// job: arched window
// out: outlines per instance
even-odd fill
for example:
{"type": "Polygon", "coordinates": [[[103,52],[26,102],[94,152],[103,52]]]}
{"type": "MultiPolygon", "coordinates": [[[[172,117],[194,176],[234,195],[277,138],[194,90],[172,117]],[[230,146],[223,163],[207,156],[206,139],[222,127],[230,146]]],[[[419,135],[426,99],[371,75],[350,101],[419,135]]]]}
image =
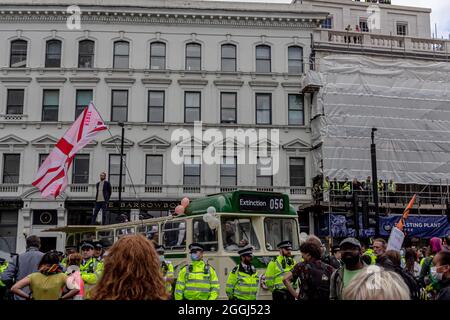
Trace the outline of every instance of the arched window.
{"type": "Polygon", "coordinates": [[[78,64],[79,69],[80,68],[92,68],[94,65],[95,42],[91,40],[83,40],[79,42],[78,64]]]}
{"type": "Polygon", "coordinates": [[[256,46],[256,72],[263,73],[270,73],[271,71],[271,47],[267,45],[260,45],[256,46]]]}
{"type": "Polygon", "coordinates": [[[188,70],[192,70],[196,71],[201,70],[201,45],[197,43],[189,43],[187,44],[186,45],[186,51],[185,58],[186,56],[185,65],[185,69],[188,70]]]}
{"type": "Polygon", "coordinates": [[[290,46],[288,49],[288,73],[291,74],[299,74],[303,73],[303,48],[298,46],[290,46]]]}
{"type": "Polygon", "coordinates": [[[128,69],[129,67],[129,43],[126,41],[116,41],[114,44],[114,54],[113,52],[114,59],[113,64],[113,68],[118,69],[128,69]]]}
{"type": "Polygon", "coordinates": [[[26,67],[27,53],[27,41],[18,39],[20,40],[15,40],[11,42],[10,55],[10,66],[11,68],[15,68],[26,67]]]}
{"type": "Polygon", "coordinates": [[[162,42],[154,42],[150,44],[150,69],[155,70],[162,70],[166,69],[166,44],[162,42]]]}
{"type": "Polygon", "coordinates": [[[46,43],[46,48],[45,67],[48,68],[59,68],[61,65],[61,55],[62,43],[60,40],[52,39],[53,40],[48,40],[46,43]]]}
{"type": "Polygon", "coordinates": [[[221,47],[221,70],[223,71],[227,71],[232,72],[236,71],[236,65],[237,67],[236,58],[236,46],[232,44],[223,44],[221,47]]]}

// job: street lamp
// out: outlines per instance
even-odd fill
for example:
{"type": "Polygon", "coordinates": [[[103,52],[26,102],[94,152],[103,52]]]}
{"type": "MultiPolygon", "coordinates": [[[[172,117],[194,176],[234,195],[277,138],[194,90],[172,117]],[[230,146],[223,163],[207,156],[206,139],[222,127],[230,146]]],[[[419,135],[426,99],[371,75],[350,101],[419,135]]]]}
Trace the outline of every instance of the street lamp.
{"type": "Polygon", "coordinates": [[[120,162],[119,181],[119,189],[118,193],[119,197],[119,209],[118,216],[121,217],[121,213],[122,195],[122,183],[123,165],[124,145],[124,135],[125,133],[124,124],[123,122],[119,122],[118,125],[122,128],[121,131],[121,139],[120,158],[120,162]]]}

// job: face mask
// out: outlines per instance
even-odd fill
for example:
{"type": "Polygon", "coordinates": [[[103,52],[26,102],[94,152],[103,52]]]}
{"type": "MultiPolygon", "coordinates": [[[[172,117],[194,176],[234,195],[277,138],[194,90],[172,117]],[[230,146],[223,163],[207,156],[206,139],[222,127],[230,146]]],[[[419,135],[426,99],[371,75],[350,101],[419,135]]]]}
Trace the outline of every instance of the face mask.
{"type": "Polygon", "coordinates": [[[345,254],[343,254],[341,258],[346,267],[353,267],[357,265],[360,260],[360,259],[359,255],[345,254]]]}
{"type": "Polygon", "coordinates": [[[200,260],[200,256],[196,253],[191,253],[191,259],[194,261],[198,261],[200,260]]]}
{"type": "Polygon", "coordinates": [[[439,281],[441,281],[443,278],[443,273],[441,273],[437,272],[437,267],[432,267],[430,270],[430,272],[433,278],[439,281]]]}
{"type": "Polygon", "coordinates": [[[164,255],[163,255],[159,256],[160,263],[161,261],[162,263],[165,259],[164,260],[164,255]]]}

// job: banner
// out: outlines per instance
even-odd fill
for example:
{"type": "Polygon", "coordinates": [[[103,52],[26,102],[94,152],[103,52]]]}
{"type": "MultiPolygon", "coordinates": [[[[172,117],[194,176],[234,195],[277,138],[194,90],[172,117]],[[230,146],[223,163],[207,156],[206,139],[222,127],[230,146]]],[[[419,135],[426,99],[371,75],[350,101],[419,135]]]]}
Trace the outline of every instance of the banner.
{"type": "MultiPolygon", "coordinates": [[[[347,227],[347,223],[353,220],[353,217],[347,217],[343,214],[332,213],[321,216],[318,220],[318,229],[316,232],[320,237],[329,236],[339,238],[352,237],[356,237],[356,229],[347,227]]],[[[363,229],[362,219],[362,215],[363,214],[359,213],[359,233],[358,237],[375,237],[375,228],[363,229]]]]}
{"type": "MultiPolygon", "coordinates": [[[[448,221],[446,216],[410,215],[406,221],[403,231],[405,232],[407,237],[427,238],[438,237],[444,237],[450,234],[450,225],[448,221]]],[[[389,236],[392,229],[399,220],[402,215],[391,215],[387,217],[380,217],[380,236],[389,236]]]]}

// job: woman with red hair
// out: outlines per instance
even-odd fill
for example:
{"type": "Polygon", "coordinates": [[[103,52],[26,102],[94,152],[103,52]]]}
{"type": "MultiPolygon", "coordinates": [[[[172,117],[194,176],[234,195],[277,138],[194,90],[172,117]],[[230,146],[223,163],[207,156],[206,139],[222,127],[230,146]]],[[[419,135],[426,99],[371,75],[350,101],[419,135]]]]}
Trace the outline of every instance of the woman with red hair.
{"type": "Polygon", "coordinates": [[[152,244],[148,239],[141,235],[128,235],[121,238],[108,250],[108,254],[104,258],[104,272],[100,280],[92,292],[92,300],[165,300],[168,298],[164,283],[160,271],[159,258],[152,244]]]}

